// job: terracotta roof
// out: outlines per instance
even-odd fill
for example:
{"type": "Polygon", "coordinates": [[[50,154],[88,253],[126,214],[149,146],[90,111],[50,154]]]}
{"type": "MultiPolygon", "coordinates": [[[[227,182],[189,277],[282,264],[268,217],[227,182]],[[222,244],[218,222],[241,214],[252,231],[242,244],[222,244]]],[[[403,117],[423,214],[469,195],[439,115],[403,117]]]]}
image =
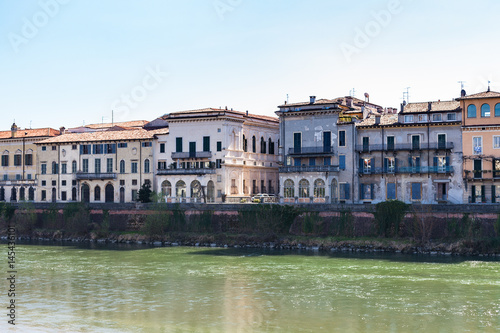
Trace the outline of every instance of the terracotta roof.
{"type": "Polygon", "coordinates": [[[486,91],[484,92],[478,93],[459,98],[456,100],[468,99],[487,98],[498,98],[500,97],[500,93],[498,92],[490,91],[486,91]]]}
{"type": "MultiPolygon", "coordinates": [[[[59,135],[59,130],[56,130],[51,128],[29,129],[22,129],[18,128],[17,133],[15,138],[19,138],[26,137],[24,138],[45,137],[51,137],[59,135]]],[[[0,139],[7,139],[12,138],[12,134],[10,130],[8,131],[0,131],[0,139]]]]}
{"type": "Polygon", "coordinates": [[[339,103],[335,100],[331,99],[316,99],[314,103],[307,102],[289,103],[278,106],[280,108],[292,107],[296,106],[315,105],[332,104],[339,103]]]}
{"type": "Polygon", "coordinates": [[[90,132],[96,130],[105,130],[112,127],[117,126],[125,128],[141,128],[149,122],[145,120],[137,120],[135,121],[118,122],[110,123],[90,124],[78,127],[70,128],[66,130],[69,132],[75,133],[84,132],[90,132]]]}
{"type": "Polygon", "coordinates": [[[134,129],[136,130],[114,131],[100,131],[96,132],[76,133],[71,133],[65,134],[52,138],[41,141],[40,144],[61,143],[84,142],[114,141],[118,141],[140,139],[152,139],[155,134],[157,134],[156,131],[149,131],[141,129],[134,129]]]}
{"type": "MultiPolygon", "coordinates": [[[[380,125],[392,125],[398,123],[398,114],[382,114],[380,117],[380,125]]],[[[370,116],[366,118],[362,121],[358,123],[356,123],[356,126],[371,126],[375,125],[375,115],[370,115],[370,116]]]]}
{"type": "Polygon", "coordinates": [[[431,108],[430,112],[454,111],[460,110],[460,103],[457,101],[436,101],[432,102],[411,103],[404,106],[403,113],[408,113],[427,112],[430,103],[431,103],[431,108]]]}
{"type": "Polygon", "coordinates": [[[180,118],[184,115],[203,115],[207,116],[220,115],[228,115],[233,114],[245,117],[250,118],[258,119],[268,121],[277,122],[279,121],[277,117],[267,116],[263,115],[249,114],[248,115],[244,112],[232,110],[221,109],[217,108],[205,108],[201,109],[172,112],[161,117],[164,120],[180,118]]]}

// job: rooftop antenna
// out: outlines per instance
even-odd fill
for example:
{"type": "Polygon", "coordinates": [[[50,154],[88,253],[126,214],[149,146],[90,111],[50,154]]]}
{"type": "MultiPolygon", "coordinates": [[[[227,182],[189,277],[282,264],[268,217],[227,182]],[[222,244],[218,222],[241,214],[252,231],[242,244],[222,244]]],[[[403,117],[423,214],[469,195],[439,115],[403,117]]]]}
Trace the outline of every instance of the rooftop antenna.
{"type": "Polygon", "coordinates": [[[467,83],[464,81],[458,81],[458,84],[459,82],[461,86],[461,90],[465,89],[464,88],[464,83],[467,83]]]}
{"type": "Polygon", "coordinates": [[[490,85],[491,81],[489,79],[488,82],[488,90],[486,91],[490,92],[490,85]]]}
{"type": "Polygon", "coordinates": [[[32,120],[30,120],[30,129],[32,129],[32,120]]]}
{"type": "Polygon", "coordinates": [[[289,102],[289,94],[286,94],[286,99],[287,103],[286,104],[290,103],[289,102]]]}
{"type": "Polygon", "coordinates": [[[354,98],[355,96],[355,88],[352,88],[352,90],[350,90],[350,96],[354,98]]]}

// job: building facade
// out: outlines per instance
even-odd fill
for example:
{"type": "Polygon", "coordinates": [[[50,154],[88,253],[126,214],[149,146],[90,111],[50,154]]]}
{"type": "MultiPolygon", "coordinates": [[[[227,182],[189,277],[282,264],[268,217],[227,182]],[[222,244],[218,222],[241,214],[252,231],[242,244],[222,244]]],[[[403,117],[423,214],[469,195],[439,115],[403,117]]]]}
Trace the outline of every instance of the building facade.
{"type": "Polygon", "coordinates": [[[359,180],[357,202],[361,203],[368,202],[375,203],[387,200],[399,200],[409,203],[415,202],[424,203],[462,203],[463,184],[461,174],[462,164],[461,111],[459,103],[455,101],[438,102],[412,103],[403,106],[399,114],[388,113],[380,115],[372,115],[357,124],[356,149],[358,156],[358,170],[359,180]]]}
{"type": "Polygon", "coordinates": [[[255,115],[231,110],[207,108],[198,110],[175,112],[160,117],[169,124],[169,134],[157,135],[155,151],[156,172],[155,191],[161,192],[167,202],[234,202],[247,201],[252,194],[263,193],[276,194],[278,187],[278,149],[279,126],[277,118],[255,115]]]}
{"type": "Polygon", "coordinates": [[[164,130],[147,131],[143,129],[121,130],[112,127],[106,131],[65,134],[36,143],[39,156],[37,166],[39,195],[36,201],[45,202],[65,202],[72,201],[95,202],[132,202],[136,200],[137,194],[142,185],[146,183],[153,184],[154,169],[153,162],[153,146],[154,134],[162,134],[164,130]]]}
{"type": "Polygon", "coordinates": [[[43,140],[59,135],[59,131],[50,128],[32,129],[19,129],[15,123],[11,126],[11,131],[4,131],[0,132],[0,150],[2,155],[0,167],[0,201],[9,201],[13,202],[20,201],[35,201],[39,196],[37,189],[38,182],[36,169],[38,158],[36,143],[43,140]]]}
{"type": "Polygon", "coordinates": [[[464,151],[463,176],[465,188],[464,193],[464,202],[475,203],[496,203],[500,202],[500,93],[491,91],[487,91],[467,96],[463,90],[462,95],[458,100],[461,104],[463,121],[462,132],[463,147],[464,151]]]}

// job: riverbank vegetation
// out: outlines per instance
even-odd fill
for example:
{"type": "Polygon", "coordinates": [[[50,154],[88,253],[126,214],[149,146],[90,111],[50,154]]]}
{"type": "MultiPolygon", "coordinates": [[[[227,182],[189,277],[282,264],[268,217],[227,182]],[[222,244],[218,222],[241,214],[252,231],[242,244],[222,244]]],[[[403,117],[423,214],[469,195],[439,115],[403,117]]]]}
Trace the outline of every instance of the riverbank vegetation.
{"type": "Polygon", "coordinates": [[[385,248],[410,252],[417,248],[436,249],[446,252],[489,253],[500,253],[500,214],[493,220],[485,220],[469,214],[438,217],[425,206],[409,205],[399,201],[389,201],[376,204],[373,213],[358,213],[345,209],[333,212],[327,211],[310,211],[290,205],[253,205],[234,214],[211,210],[187,210],[178,205],[172,207],[161,204],[150,205],[147,211],[128,212],[124,214],[112,213],[106,210],[92,211],[84,203],[70,203],[59,209],[55,205],[43,210],[37,210],[28,202],[15,207],[7,203],[0,203],[0,228],[5,235],[8,223],[16,225],[17,236],[54,239],[111,239],[119,241],[178,242],[185,244],[196,244],[251,245],[267,243],[323,248],[385,248]]]}

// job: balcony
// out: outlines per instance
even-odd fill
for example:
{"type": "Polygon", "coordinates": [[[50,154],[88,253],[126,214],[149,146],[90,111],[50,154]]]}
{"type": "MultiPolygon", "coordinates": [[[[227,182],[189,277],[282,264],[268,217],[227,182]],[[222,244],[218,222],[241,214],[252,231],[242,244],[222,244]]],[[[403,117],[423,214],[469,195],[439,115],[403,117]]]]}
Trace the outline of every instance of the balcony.
{"type": "Polygon", "coordinates": [[[443,174],[450,174],[454,172],[454,166],[421,166],[419,167],[409,167],[387,168],[372,168],[360,170],[359,174],[365,175],[374,174],[420,174],[424,173],[443,174]]]}
{"type": "Polygon", "coordinates": [[[279,170],[280,173],[291,173],[310,172],[339,172],[339,166],[330,165],[324,166],[325,165],[321,166],[288,166],[280,167],[279,170]]]}
{"type": "Polygon", "coordinates": [[[14,177],[10,177],[6,178],[1,178],[0,180],[0,184],[1,186],[10,185],[15,186],[28,185],[32,186],[36,185],[36,180],[34,179],[22,179],[14,177]]]}
{"type": "Polygon", "coordinates": [[[183,159],[202,158],[211,158],[212,156],[212,152],[210,151],[201,151],[199,152],[172,152],[172,159],[183,159]]]}
{"type": "Polygon", "coordinates": [[[172,168],[168,169],[157,169],[157,175],[200,175],[211,174],[215,174],[216,172],[215,168],[172,168]]]}
{"type": "Polygon", "coordinates": [[[97,180],[112,179],[116,179],[118,174],[114,173],[91,173],[77,172],[76,175],[76,179],[79,180],[97,180]]]}
{"type": "Polygon", "coordinates": [[[326,147],[320,146],[322,147],[297,147],[289,148],[288,153],[289,155],[298,156],[311,156],[315,155],[317,156],[326,155],[330,155],[334,154],[333,147],[326,147]]]}
{"type": "Polygon", "coordinates": [[[358,152],[386,151],[401,151],[436,150],[450,150],[454,148],[454,142],[446,142],[440,143],[434,142],[436,143],[425,143],[415,144],[409,143],[393,144],[387,145],[389,144],[357,145],[355,146],[355,150],[358,152]]]}

